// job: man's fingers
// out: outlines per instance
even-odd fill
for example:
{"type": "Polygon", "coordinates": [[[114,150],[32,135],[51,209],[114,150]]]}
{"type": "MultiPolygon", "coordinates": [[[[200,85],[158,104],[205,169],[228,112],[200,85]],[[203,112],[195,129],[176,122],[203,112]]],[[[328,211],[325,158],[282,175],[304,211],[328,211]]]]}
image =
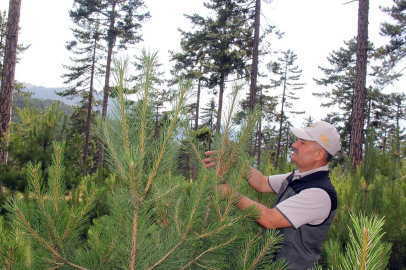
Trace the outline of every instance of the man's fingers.
{"type": "Polygon", "coordinates": [[[212,167],[216,165],[216,163],[212,162],[213,163],[209,163],[204,166],[207,168],[212,167]]]}
{"type": "MultiPolygon", "coordinates": [[[[206,158],[202,160],[206,163],[205,167],[208,168],[216,166],[216,164],[217,163],[213,162],[213,159],[209,157],[210,158],[206,158]]],[[[209,156],[216,153],[216,151],[207,151],[203,154],[206,156],[209,156]]]]}
{"type": "Polygon", "coordinates": [[[207,151],[203,154],[207,156],[210,155],[211,155],[215,153],[215,151],[207,151]]]}
{"type": "Polygon", "coordinates": [[[203,159],[204,162],[207,163],[212,162],[212,158],[207,158],[203,159]]]}

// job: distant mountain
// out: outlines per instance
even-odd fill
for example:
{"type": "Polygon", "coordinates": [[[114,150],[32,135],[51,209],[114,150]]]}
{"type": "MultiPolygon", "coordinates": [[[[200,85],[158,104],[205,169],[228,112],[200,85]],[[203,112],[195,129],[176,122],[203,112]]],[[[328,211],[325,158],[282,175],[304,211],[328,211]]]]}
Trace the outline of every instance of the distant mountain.
{"type": "Polygon", "coordinates": [[[37,86],[27,83],[23,83],[24,87],[23,91],[29,92],[33,93],[32,98],[34,98],[46,100],[48,99],[53,100],[58,100],[66,104],[71,106],[76,105],[80,102],[81,98],[77,97],[73,98],[74,99],[69,99],[65,97],[62,97],[56,94],[56,92],[61,92],[65,90],[66,89],[62,87],[56,88],[58,87],[52,88],[48,88],[41,86],[37,86]]]}
{"type": "MultiPolygon", "coordinates": [[[[41,86],[38,86],[27,83],[23,83],[24,87],[23,91],[33,93],[32,97],[30,98],[44,100],[44,101],[49,100],[55,100],[60,101],[65,104],[71,106],[78,105],[82,99],[80,97],[76,97],[72,99],[68,99],[67,97],[62,97],[56,94],[58,92],[62,92],[67,88],[59,87],[53,87],[49,88],[41,86]]],[[[97,101],[101,102],[103,97],[102,92],[101,95],[94,94],[94,98],[93,109],[101,111],[101,104],[97,107],[96,103],[97,101]]],[[[112,101],[109,97],[107,110],[107,114],[110,114],[112,109],[114,106],[112,101]]]]}

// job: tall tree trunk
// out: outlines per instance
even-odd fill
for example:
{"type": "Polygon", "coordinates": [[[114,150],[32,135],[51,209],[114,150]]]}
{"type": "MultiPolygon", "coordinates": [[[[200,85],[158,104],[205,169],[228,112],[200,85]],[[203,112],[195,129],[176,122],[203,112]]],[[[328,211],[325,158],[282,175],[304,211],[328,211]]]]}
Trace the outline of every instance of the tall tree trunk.
{"type": "Polygon", "coordinates": [[[201,84],[201,78],[199,78],[198,81],[198,89],[197,93],[196,110],[195,123],[194,130],[197,131],[198,129],[199,110],[200,104],[200,100],[201,84]]]}
{"type": "Polygon", "coordinates": [[[395,145],[396,153],[398,156],[396,157],[400,157],[400,118],[401,106],[400,102],[397,103],[396,118],[396,130],[395,145]]]}
{"type": "MultiPolygon", "coordinates": [[[[10,130],[10,126],[12,110],[13,95],[16,63],[17,59],[18,36],[21,4],[21,0],[9,0],[9,11],[7,27],[6,40],[5,53],[4,58],[1,88],[0,99],[0,151],[0,163],[7,163],[8,155],[8,150],[7,152],[10,130]]],[[[1,184],[0,187],[2,189],[1,184]]]]}
{"type": "Polygon", "coordinates": [[[223,99],[224,89],[225,79],[225,75],[222,73],[220,76],[220,83],[219,100],[217,116],[216,131],[218,132],[220,131],[221,123],[222,111],[223,99]]]}
{"type": "MultiPolygon", "coordinates": [[[[250,156],[255,156],[255,155],[257,152],[257,147],[258,135],[258,130],[257,132],[255,135],[254,141],[253,146],[252,144],[253,149],[250,149],[249,152],[250,156]]],[[[259,129],[258,127],[257,131],[258,129],[259,129]]]]}
{"type": "Polygon", "coordinates": [[[285,99],[286,89],[287,71],[287,63],[285,67],[284,81],[284,85],[282,99],[281,110],[281,114],[279,124],[279,130],[278,141],[276,157],[275,162],[275,168],[279,167],[278,166],[278,162],[281,150],[281,144],[282,132],[284,116],[284,109],[285,99]]]}
{"type": "MultiPolygon", "coordinates": [[[[116,37],[114,33],[113,33],[115,22],[115,7],[116,3],[117,2],[113,1],[112,11],[111,13],[110,22],[110,26],[108,32],[108,49],[106,69],[105,81],[103,101],[102,112],[102,119],[104,122],[107,112],[108,103],[108,99],[110,88],[109,84],[110,78],[111,66],[113,51],[113,49],[115,45],[116,37]]],[[[97,167],[98,167],[103,163],[104,149],[102,141],[100,141],[99,144],[98,158],[97,163],[97,167]]]]}
{"type": "Polygon", "coordinates": [[[368,130],[370,126],[371,114],[372,98],[372,96],[368,101],[367,119],[367,123],[366,128],[368,130]]]}
{"type": "Polygon", "coordinates": [[[368,20],[369,0],[359,0],[358,25],[357,50],[356,69],[356,75],[354,92],[353,115],[353,123],[351,133],[350,154],[352,166],[355,168],[361,163],[362,159],[363,134],[365,102],[366,91],[365,87],[366,83],[367,57],[368,35],[368,20]]]}
{"type": "Polygon", "coordinates": [[[251,73],[250,96],[250,102],[249,106],[252,113],[254,109],[256,101],[257,79],[258,67],[259,42],[260,19],[260,8],[261,0],[256,0],[255,13],[254,32],[253,53],[253,57],[251,69],[251,73]]]}
{"type": "Polygon", "coordinates": [[[83,162],[86,167],[86,161],[88,154],[89,143],[90,135],[91,114],[92,110],[93,92],[94,79],[96,56],[96,52],[97,40],[95,37],[93,50],[92,63],[91,74],[90,85],[88,101],[87,120],[86,120],[85,141],[84,149],[83,162]]]}
{"type": "MultiPolygon", "coordinates": [[[[261,163],[261,155],[262,137],[262,115],[261,115],[258,122],[257,143],[258,142],[257,160],[257,167],[259,170],[261,163]]],[[[263,103],[263,98],[262,100],[263,94],[262,96],[262,91],[261,89],[259,103],[262,109],[263,103]]]]}
{"type": "Polygon", "coordinates": [[[258,143],[257,160],[257,167],[259,170],[261,163],[261,154],[262,138],[262,118],[259,119],[258,128],[258,136],[257,134],[258,140],[257,138],[258,143]]]}

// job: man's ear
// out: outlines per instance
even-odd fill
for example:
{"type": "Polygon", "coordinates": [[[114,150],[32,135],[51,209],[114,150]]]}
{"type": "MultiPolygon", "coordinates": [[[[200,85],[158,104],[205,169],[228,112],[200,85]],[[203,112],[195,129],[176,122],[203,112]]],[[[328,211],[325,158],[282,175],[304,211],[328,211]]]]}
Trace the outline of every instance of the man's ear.
{"type": "Polygon", "coordinates": [[[317,161],[325,159],[326,155],[327,155],[326,151],[322,148],[320,148],[316,150],[316,159],[317,161]]]}

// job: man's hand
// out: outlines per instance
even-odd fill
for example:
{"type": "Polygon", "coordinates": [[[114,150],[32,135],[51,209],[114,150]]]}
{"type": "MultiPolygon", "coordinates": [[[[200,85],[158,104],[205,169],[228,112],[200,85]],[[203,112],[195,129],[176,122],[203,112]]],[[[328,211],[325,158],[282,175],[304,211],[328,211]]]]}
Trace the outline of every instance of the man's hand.
{"type": "Polygon", "coordinates": [[[227,182],[218,186],[217,187],[218,191],[221,193],[222,199],[228,198],[226,197],[230,194],[231,190],[231,185],[227,182]]]}
{"type": "MultiPolygon", "coordinates": [[[[202,160],[206,163],[205,167],[208,168],[215,166],[216,164],[213,160],[213,159],[209,157],[202,160]]],[[[207,151],[203,154],[206,156],[209,156],[217,153],[215,152],[217,151],[207,151]]]]}

